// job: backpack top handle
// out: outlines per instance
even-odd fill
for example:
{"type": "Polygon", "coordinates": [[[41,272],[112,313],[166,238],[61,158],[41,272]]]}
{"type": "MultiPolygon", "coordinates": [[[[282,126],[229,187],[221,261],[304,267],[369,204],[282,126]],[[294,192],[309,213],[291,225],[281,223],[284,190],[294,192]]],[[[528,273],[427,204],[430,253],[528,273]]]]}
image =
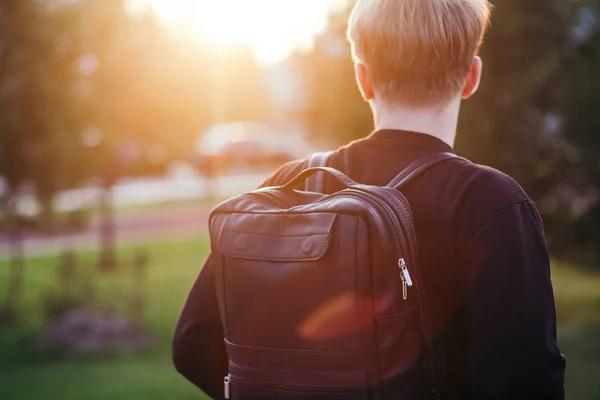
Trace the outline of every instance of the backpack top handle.
{"type": "Polygon", "coordinates": [[[350,178],[341,172],[335,169],[328,167],[315,167],[306,169],[301,172],[285,184],[285,185],[275,188],[281,190],[292,190],[298,185],[315,176],[312,176],[320,172],[325,172],[335,178],[344,185],[349,188],[360,186],[360,184],[350,178]]]}
{"type": "MultiPolygon", "coordinates": [[[[325,176],[321,174],[311,176],[306,180],[305,185],[305,191],[312,192],[323,193],[325,188],[325,176]]],[[[315,153],[308,161],[308,168],[327,167],[328,165],[329,159],[334,152],[335,151],[325,152],[315,153]]]]}

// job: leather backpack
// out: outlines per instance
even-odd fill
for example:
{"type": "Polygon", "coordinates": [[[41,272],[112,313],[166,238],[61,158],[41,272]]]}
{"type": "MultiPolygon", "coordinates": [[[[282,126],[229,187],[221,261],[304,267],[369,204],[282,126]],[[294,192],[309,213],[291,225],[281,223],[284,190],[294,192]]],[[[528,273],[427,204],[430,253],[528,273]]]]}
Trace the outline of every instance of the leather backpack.
{"type": "Polygon", "coordinates": [[[434,165],[459,157],[451,153],[440,153],[421,158],[404,170],[386,187],[359,184],[337,170],[325,167],[329,154],[321,153],[312,157],[308,168],[282,186],[264,188],[229,199],[216,207],[209,218],[215,284],[229,362],[229,374],[224,379],[224,398],[236,400],[257,399],[299,399],[339,400],[395,399],[412,400],[438,397],[432,349],[422,327],[427,317],[427,298],[421,278],[414,221],[409,203],[399,189],[434,165]],[[324,176],[337,180],[347,188],[332,194],[322,194],[324,176]]]}

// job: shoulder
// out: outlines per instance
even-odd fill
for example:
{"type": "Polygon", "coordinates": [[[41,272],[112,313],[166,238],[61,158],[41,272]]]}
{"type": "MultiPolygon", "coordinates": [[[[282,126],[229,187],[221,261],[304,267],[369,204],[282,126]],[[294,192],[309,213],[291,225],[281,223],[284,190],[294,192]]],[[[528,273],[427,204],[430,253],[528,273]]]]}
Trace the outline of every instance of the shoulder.
{"type": "Polygon", "coordinates": [[[452,168],[451,189],[452,194],[449,200],[453,203],[450,205],[455,232],[459,236],[464,240],[468,240],[475,232],[491,220],[524,206],[529,209],[537,211],[534,204],[521,186],[511,177],[507,174],[491,167],[458,160],[452,168]]]}
{"type": "Polygon", "coordinates": [[[457,169],[458,178],[462,183],[460,186],[459,201],[463,208],[469,209],[483,207],[489,213],[493,213],[513,204],[530,201],[530,199],[522,187],[511,177],[503,172],[488,166],[463,162],[461,167],[457,169]]]}
{"type": "Polygon", "coordinates": [[[465,250],[477,234],[483,231],[487,232],[491,229],[493,233],[488,234],[487,239],[497,241],[517,235],[523,234],[526,225],[537,232],[543,232],[543,224],[534,204],[525,191],[512,177],[501,171],[487,166],[464,162],[456,162],[454,173],[455,191],[453,195],[451,209],[456,249],[459,253],[465,250]]]}

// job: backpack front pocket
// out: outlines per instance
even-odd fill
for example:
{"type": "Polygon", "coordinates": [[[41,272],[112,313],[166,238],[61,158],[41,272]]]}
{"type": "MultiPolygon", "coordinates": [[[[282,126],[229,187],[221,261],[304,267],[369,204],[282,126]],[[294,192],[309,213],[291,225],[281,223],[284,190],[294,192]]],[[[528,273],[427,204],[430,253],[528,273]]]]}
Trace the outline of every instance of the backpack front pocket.
{"type": "Polygon", "coordinates": [[[370,292],[365,300],[360,299],[360,291],[357,285],[357,253],[353,239],[350,243],[340,243],[340,231],[344,228],[344,234],[353,238],[356,234],[355,217],[324,213],[295,215],[246,215],[227,218],[219,232],[219,247],[220,255],[215,271],[217,289],[220,296],[228,340],[239,345],[270,347],[285,349],[324,349],[339,350],[362,349],[365,345],[364,330],[367,325],[373,323],[373,318],[361,317],[363,311],[371,297],[370,292]]]}

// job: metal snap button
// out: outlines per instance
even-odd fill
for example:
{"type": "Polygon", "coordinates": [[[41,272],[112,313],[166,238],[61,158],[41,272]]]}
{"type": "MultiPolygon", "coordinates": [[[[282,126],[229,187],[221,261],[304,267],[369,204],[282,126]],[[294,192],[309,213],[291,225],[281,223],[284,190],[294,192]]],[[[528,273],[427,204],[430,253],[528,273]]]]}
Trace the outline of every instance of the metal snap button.
{"type": "Polygon", "coordinates": [[[302,251],[307,254],[312,252],[313,248],[314,247],[311,239],[309,238],[302,243],[302,251]]]}

